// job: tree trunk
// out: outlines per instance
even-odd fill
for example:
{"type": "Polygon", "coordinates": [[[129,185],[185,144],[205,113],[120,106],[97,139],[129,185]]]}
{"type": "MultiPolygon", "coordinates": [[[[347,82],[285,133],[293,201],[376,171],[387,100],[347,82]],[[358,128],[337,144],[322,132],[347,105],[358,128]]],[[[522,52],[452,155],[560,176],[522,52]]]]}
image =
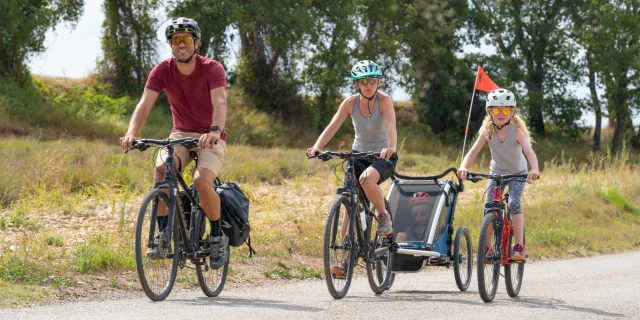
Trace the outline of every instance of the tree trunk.
{"type": "Polygon", "coordinates": [[[258,31],[256,26],[249,26],[244,23],[239,23],[239,31],[241,39],[241,47],[242,54],[245,60],[247,74],[244,75],[244,81],[239,81],[246,93],[254,99],[257,108],[265,111],[272,112],[277,110],[277,104],[273,98],[277,95],[277,82],[274,76],[273,69],[275,65],[271,66],[266,57],[264,40],[258,31]]]}
{"type": "Polygon", "coordinates": [[[545,129],[544,120],[542,112],[543,102],[543,95],[541,91],[541,83],[531,78],[526,82],[526,86],[528,90],[528,100],[529,126],[537,135],[542,136],[546,135],[545,129]]]}
{"type": "Polygon", "coordinates": [[[601,107],[596,88],[595,69],[594,71],[593,60],[591,56],[591,48],[587,49],[586,58],[588,70],[588,77],[589,81],[588,85],[590,90],[592,102],[594,108],[595,116],[595,125],[593,137],[593,150],[600,150],[601,140],[601,134],[602,112],[601,107]]]}
{"type": "Polygon", "coordinates": [[[612,94],[613,106],[608,107],[611,110],[615,110],[615,121],[616,125],[613,136],[611,149],[612,153],[618,153],[622,151],[625,135],[628,128],[627,122],[629,121],[630,117],[629,106],[627,105],[628,101],[628,88],[629,80],[627,77],[627,70],[622,70],[616,80],[612,94]]]}

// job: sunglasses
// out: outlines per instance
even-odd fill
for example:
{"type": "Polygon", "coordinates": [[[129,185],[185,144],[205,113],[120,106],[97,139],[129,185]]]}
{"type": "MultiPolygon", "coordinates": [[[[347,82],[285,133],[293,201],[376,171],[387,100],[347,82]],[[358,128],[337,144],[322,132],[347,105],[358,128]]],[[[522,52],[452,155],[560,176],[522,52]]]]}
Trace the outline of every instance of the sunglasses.
{"type": "Polygon", "coordinates": [[[359,79],[357,80],[357,84],[362,85],[372,84],[373,85],[378,84],[380,81],[380,79],[376,78],[365,78],[363,79],[359,79]]]}
{"type": "Polygon", "coordinates": [[[494,115],[499,115],[501,111],[504,115],[510,115],[512,112],[512,107],[508,107],[504,108],[501,110],[497,107],[492,107],[494,108],[489,108],[490,113],[494,115]]]}
{"type": "Polygon", "coordinates": [[[186,45],[190,45],[193,43],[194,39],[193,37],[189,36],[175,36],[177,37],[172,37],[170,41],[173,46],[177,46],[181,44],[179,43],[183,43],[186,45]]]}

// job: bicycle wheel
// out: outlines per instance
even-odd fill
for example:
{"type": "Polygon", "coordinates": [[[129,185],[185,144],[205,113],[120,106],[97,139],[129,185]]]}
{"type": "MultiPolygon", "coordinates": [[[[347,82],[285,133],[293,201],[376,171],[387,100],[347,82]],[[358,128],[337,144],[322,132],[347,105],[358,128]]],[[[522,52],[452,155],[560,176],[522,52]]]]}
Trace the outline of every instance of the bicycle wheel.
{"type": "MultiPolygon", "coordinates": [[[[519,292],[521,288],[524,270],[525,263],[520,261],[520,263],[510,260],[510,264],[504,266],[505,277],[505,281],[507,292],[509,296],[514,297],[518,296],[519,292]]],[[[513,255],[514,235],[512,231],[508,238],[509,257],[513,255]]],[[[524,237],[523,240],[524,243],[524,237]]]]}
{"type": "Polygon", "coordinates": [[[154,189],[147,194],[143,200],[139,213],[136,225],[135,252],[137,270],[142,287],[146,295],[153,301],[162,301],[169,295],[175,282],[178,266],[179,254],[172,253],[172,247],[175,248],[175,252],[179,252],[178,243],[178,225],[174,223],[173,231],[174,235],[168,236],[160,232],[156,217],[158,206],[168,206],[169,202],[168,195],[162,190],[158,189],[154,189]],[[147,254],[148,248],[157,247],[158,253],[147,254]],[[160,245],[158,241],[153,241],[164,237],[165,245],[160,245]]]}
{"type": "Polygon", "coordinates": [[[325,278],[329,292],[335,299],[340,299],[344,297],[348,291],[352,278],[355,265],[355,256],[356,250],[354,233],[347,235],[349,222],[350,203],[346,196],[338,195],[332,203],[326,223],[324,239],[324,268],[325,278]],[[330,271],[334,267],[334,274],[330,271]],[[343,272],[335,272],[341,269],[343,272]]]}
{"type": "MultiPolygon", "coordinates": [[[[374,293],[379,294],[390,288],[389,283],[392,276],[393,255],[390,251],[392,245],[387,236],[378,236],[376,231],[378,227],[378,223],[374,216],[368,216],[366,220],[367,222],[367,230],[364,231],[366,242],[368,242],[369,248],[372,252],[366,262],[367,276],[370,287],[374,293]]],[[[385,207],[387,212],[391,212],[389,204],[385,198],[385,207]]],[[[375,207],[372,206],[373,212],[375,214],[375,207]]]]}
{"type": "Polygon", "coordinates": [[[479,290],[480,295],[483,301],[489,302],[494,299],[497,289],[498,282],[500,274],[500,242],[501,230],[497,227],[498,223],[498,219],[494,211],[488,213],[484,216],[480,231],[480,236],[478,244],[477,274],[479,290]]]}
{"type": "MultiPolygon", "coordinates": [[[[224,265],[218,269],[214,269],[210,268],[210,256],[202,259],[201,263],[196,264],[196,274],[201,288],[204,294],[209,297],[217,297],[221,292],[226,282],[230,257],[230,247],[228,244],[226,249],[227,255],[224,265]]],[[[210,244],[207,238],[210,233],[210,223],[202,211],[196,213],[195,228],[201,230],[199,244],[200,250],[204,250],[209,249],[210,244]]]]}
{"type": "Polygon", "coordinates": [[[473,250],[470,233],[466,227],[462,226],[458,230],[455,237],[454,244],[453,265],[456,284],[461,291],[466,291],[469,287],[471,281],[473,264],[473,250]]]}

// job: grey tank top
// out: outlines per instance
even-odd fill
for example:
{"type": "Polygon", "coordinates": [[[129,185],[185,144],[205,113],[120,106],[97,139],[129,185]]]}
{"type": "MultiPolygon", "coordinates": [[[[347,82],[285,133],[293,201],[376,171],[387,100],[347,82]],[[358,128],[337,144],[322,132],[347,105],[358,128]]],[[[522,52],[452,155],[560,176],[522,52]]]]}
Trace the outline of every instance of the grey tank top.
{"type": "Polygon", "coordinates": [[[375,98],[373,114],[368,118],[364,117],[359,111],[360,95],[355,96],[354,108],[351,115],[352,120],[355,131],[355,137],[352,149],[363,152],[381,152],[382,149],[387,147],[387,141],[386,130],[383,117],[380,111],[379,100],[379,93],[377,93],[375,98]]]}
{"type": "Polygon", "coordinates": [[[490,165],[490,174],[527,174],[527,162],[522,150],[522,148],[515,138],[515,134],[516,126],[509,124],[507,137],[504,142],[501,142],[495,134],[488,142],[491,152],[492,159],[490,165]]]}

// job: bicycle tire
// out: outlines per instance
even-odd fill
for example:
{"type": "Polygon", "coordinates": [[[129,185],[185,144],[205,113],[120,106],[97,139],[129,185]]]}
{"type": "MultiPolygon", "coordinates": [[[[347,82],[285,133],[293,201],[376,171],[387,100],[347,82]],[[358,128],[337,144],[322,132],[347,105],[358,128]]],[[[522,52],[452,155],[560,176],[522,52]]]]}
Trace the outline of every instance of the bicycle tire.
{"type": "Polygon", "coordinates": [[[344,221],[343,216],[349,217],[348,213],[350,212],[351,205],[349,200],[344,195],[337,195],[330,208],[325,228],[323,257],[324,259],[324,270],[325,278],[329,293],[335,299],[341,299],[347,294],[352,280],[353,270],[355,267],[356,243],[353,230],[347,234],[347,241],[341,236],[341,232],[344,221]],[[345,279],[339,279],[331,275],[331,268],[336,265],[341,264],[344,259],[347,263],[347,269],[345,273],[345,279]],[[341,254],[336,254],[339,249],[341,254]],[[331,259],[336,257],[335,261],[331,259]],[[344,207],[344,211],[340,210],[344,207]]]}
{"type": "Polygon", "coordinates": [[[163,202],[168,208],[169,200],[168,196],[162,189],[154,189],[145,196],[141,205],[136,224],[135,252],[136,266],[139,278],[143,289],[146,295],[153,301],[162,301],[168,296],[172,289],[177,275],[178,263],[180,256],[178,224],[174,223],[173,231],[169,241],[173,240],[173,255],[170,247],[165,257],[159,258],[149,258],[143,250],[148,249],[148,242],[149,238],[153,238],[159,233],[156,223],[157,219],[153,217],[157,211],[158,205],[163,202]],[[168,274],[161,272],[163,269],[171,267],[168,274]],[[154,234],[150,237],[151,226],[154,226],[154,234]],[[150,231],[145,234],[145,230],[150,231]]]}
{"type": "MultiPolygon", "coordinates": [[[[510,264],[504,265],[505,279],[505,283],[507,292],[510,297],[515,297],[519,294],[522,284],[525,262],[519,262],[519,263],[510,260],[510,264]]],[[[509,256],[513,256],[513,250],[514,234],[512,231],[508,239],[509,256]]],[[[523,240],[524,243],[524,237],[523,240]]]]}
{"type": "MultiPolygon", "coordinates": [[[[204,294],[209,297],[217,297],[222,291],[224,287],[228,273],[230,254],[230,247],[227,243],[226,253],[227,251],[227,256],[223,267],[217,269],[213,269],[209,267],[210,257],[203,258],[201,262],[196,264],[196,273],[200,287],[204,294]]],[[[198,249],[205,247],[206,248],[209,244],[207,239],[207,235],[210,234],[210,225],[208,220],[202,211],[198,210],[195,214],[194,226],[195,230],[201,230],[199,240],[198,249]]]]}
{"type": "Polygon", "coordinates": [[[490,302],[494,299],[497,289],[500,273],[500,254],[501,250],[500,246],[501,231],[497,226],[497,219],[495,211],[485,214],[481,226],[478,245],[477,273],[479,292],[483,301],[490,302]],[[493,234],[492,239],[492,243],[487,243],[487,233],[491,230],[493,234]],[[493,250],[493,255],[487,255],[487,245],[493,250]]]}
{"type": "MultiPolygon", "coordinates": [[[[387,246],[386,256],[383,255],[381,258],[373,261],[366,261],[367,277],[371,290],[376,294],[381,294],[389,288],[389,282],[392,275],[393,255],[390,251],[391,243],[388,241],[386,236],[381,237],[376,232],[378,224],[376,219],[372,216],[368,216],[366,220],[367,224],[367,229],[365,232],[365,240],[369,245],[374,247],[374,250],[382,248],[382,246],[387,246]]],[[[390,213],[390,205],[385,198],[385,207],[387,212],[390,213]]],[[[375,214],[375,209],[373,211],[375,214]]]]}
{"type": "Polygon", "coordinates": [[[462,291],[466,291],[469,287],[471,281],[473,265],[473,248],[469,231],[466,227],[463,226],[458,229],[455,236],[454,245],[453,266],[455,279],[457,287],[462,291]],[[464,240],[464,244],[460,242],[464,240]]]}

